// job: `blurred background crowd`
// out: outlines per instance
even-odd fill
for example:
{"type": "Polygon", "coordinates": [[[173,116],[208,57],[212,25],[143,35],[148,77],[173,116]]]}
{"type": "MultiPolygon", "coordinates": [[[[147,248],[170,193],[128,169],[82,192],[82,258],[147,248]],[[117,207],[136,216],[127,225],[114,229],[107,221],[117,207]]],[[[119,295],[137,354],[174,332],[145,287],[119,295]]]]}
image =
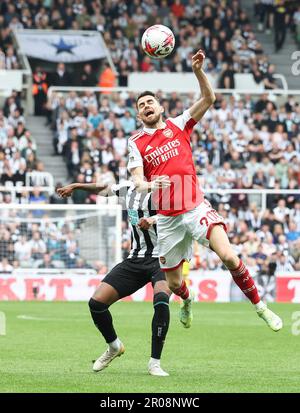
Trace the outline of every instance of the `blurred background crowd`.
{"type": "MultiPolygon", "coordinates": [[[[71,92],[63,94],[54,92],[47,98],[49,85],[63,86],[74,85],[90,86],[105,85],[109,78],[121,86],[126,86],[128,73],[132,71],[191,72],[191,55],[201,46],[206,52],[207,60],[206,71],[217,77],[219,88],[234,88],[234,72],[252,73],[256,82],[263,82],[266,89],[278,88],[273,76],[275,68],[268,60],[255,36],[248,18],[239,1],[231,0],[229,8],[226,1],[166,0],[101,1],[61,0],[20,0],[16,2],[5,0],[0,4],[0,69],[19,69],[18,57],[11,37],[12,29],[49,29],[98,30],[103,35],[118,73],[118,79],[107,64],[100,73],[96,73],[92,63],[85,63],[79,73],[72,73],[64,63],[59,63],[50,74],[38,65],[33,76],[33,91],[36,115],[45,115],[47,124],[53,132],[53,155],[64,159],[68,173],[64,183],[74,181],[88,183],[98,180],[109,184],[127,179],[127,141],[129,136],[141,126],[136,119],[135,103],[136,95],[130,92],[115,93],[71,92]],[[176,50],[170,59],[159,61],[150,60],[140,49],[140,39],[144,29],[155,22],[171,26],[176,38],[176,50]]],[[[247,264],[255,272],[267,271],[270,263],[276,263],[277,270],[284,271],[300,270],[300,198],[296,195],[268,195],[265,210],[258,194],[244,195],[242,189],[298,189],[300,184],[300,105],[295,96],[276,98],[267,92],[257,97],[248,95],[218,95],[214,106],[193,130],[191,143],[200,186],[207,190],[241,189],[241,194],[225,195],[219,192],[207,193],[207,197],[225,219],[231,240],[247,264]]],[[[19,266],[83,268],[90,265],[81,257],[76,235],[81,231],[79,226],[48,221],[47,215],[40,214],[40,222],[23,223],[2,219],[0,226],[0,271],[11,271],[19,266]]],[[[45,166],[39,159],[36,141],[27,126],[19,92],[13,92],[6,100],[0,111],[0,185],[25,185],[27,174],[34,171],[45,172],[45,166]]],[[[296,2],[277,2],[262,0],[254,4],[258,28],[275,34],[274,48],[282,48],[287,28],[291,30],[298,42],[300,37],[300,8],[296,2]]],[[[33,192],[20,191],[15,200],[9,191],[0,192],[0,202],[4,204],[62,203],[67,201],[43,191],[42,186],[37,186],[33,192]]],[[[192,104],[196,98],[195,94],[164,93],[159,90],[157,94],[167,117],[175,117],[192,104]]],[[[192,266],[217,270],[220,264],[213,254],[201,250],[200,259],[194,259],[192,266]]],[[[123,257],[127,257],[130,247],[130,232],[124,210],[122,249],[123,257]]],[[[92,204],[97,202],[96,197],[79,190],[71,197],[74,204],[92,204]]],[[[105,273],[107,269],[101,261],[96,264],[98,273],[105,273]]]]}
{"type": "MultiPolygon", "coordinates": [[[[241,194],[225,195],[219,192],[207,193],[207,197],[224,217],[233,243],[240,249],[239,253],[256,265],[264,265],[275,254],[281,269],[299,269],[300,223],[300,198],[296,194],[267,196],[266,210],[262,210],[262,201],[259,194],[244,195],[242,189],[298,189],[300,182],[300,107],[293,95],[283,100],[270,99],[268,93],[255,98],[248,96],[225,97],[218,95],[214,106],[194,129],[191,141],[199,183],[205,190],[240,189],[241,194]]],[[[81,94],[71,92],[67,94],[53,94],[48,104],[51,109],[49,118],[53,131],[53,155],[60,156],[65,160],[69,176],[66,181],[88,183],[96,180],[107,183],[114,183],[127,178],[127,138],[140,127],[135,118],[135,95],[131,93],[98,94],[89,92],[81,94]]],[[[26,172],[34,170],[44,171],[44,165],[38,160],[35,142],[28,130],[16,96],[10,96],[1,114],[0,127],[0,164],[1,184],[25,182],[26,172]]],[[[158,95],[167,117],[175,117],[192,104],[195,98],[193,94],[179,96],[175,91],[170,96],[158,91],[158,95]]],[[[59,203],[66,202],[55,195],[49,196],[38,187],[30,194],[20,191],[17,199],[18,203],[59,203]]],[[[123,216],[123,256],[127,255],[130,248],[130,233],[125,210],[123,216]]],[[[78,190],[72,197],[72,202],[92,204],[97,202],[96,196],[78,190]]],[[[201,259],[200,264],[214,268],[219,265],[217,260],[201,259]]],[[[2,226],[0,238],[10,238],[11,230],[2,226]]],[[[12,202],[10,193],[3,193],[2,203],[12,202]]],[[[46,236],[46,231],[38,231],[40,236],[46,236]]],[[[28,242],[33,240],[28,229],[28,242]]],[[[52,259],[53,254],[46,249],[52,259]]],[[[7,254],[3,248],[3,257],[7,254]]]]}
{"type": "MultiPolygon", "coordinates": [[[[229,1],[215,0],[145,0],[121,1],[107,0],[21,0],[16,2],[5,0],[0,4],[0,68],[19,69],[18,61],[11,37],[12,29],[97,30],[102,34],[118,73],[118,86],[127,86],[128,73],[133,71],[148,72],[158,71],[171,72],[191,72],[191,56],[200,46],[206,51],[207,61],[206,71],[218,78],[218,86],[224,88],[234,88],[234,73],[252,73],[257,83],[263,82],[266,88],[271,89],[276,87],[276,82],[273,77],[275,67],[269,63],[261,45],[257,40],[248,16],[238,0],[229,1]],[[171,58],[162,60],[152,60],[141,51],[140,40],[145,29],[152,24],[163,24],[172,28],[176,39],[176,49],[171,58]]],[[[266,33],[275,33],[274,41],[277,51],[282,47],[287,30],[291,30],[297,42],[300,42],[300,8],[296,1],[261,0],[254,3],[256,19],[260,30],[266,29],[266,33]]],[[[105,66],[96,76],[91,65],[85,65],[79,74],[66,71],[66,75],[57,76],[54,72],[41,74],[48,85],[79,85],[94,86],[108,81],[113,75],[105,66]]],[[[35,73],[40,73],[40,66],[35,73]]],[[[57,72],[64,71],[58,67],[57,72]]]]}

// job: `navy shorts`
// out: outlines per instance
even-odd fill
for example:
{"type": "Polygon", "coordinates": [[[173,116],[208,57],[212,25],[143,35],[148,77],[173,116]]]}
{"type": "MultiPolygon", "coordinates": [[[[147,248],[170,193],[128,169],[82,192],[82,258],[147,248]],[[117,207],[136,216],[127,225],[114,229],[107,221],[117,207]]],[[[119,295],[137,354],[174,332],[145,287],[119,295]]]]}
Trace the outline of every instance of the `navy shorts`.
{"type": "Polygon", "coordinates": [[[166,280],[164,272],[161,270],[158,258],[146,257],[148,258],[129,258],[118,264],[108,273],[102,281],[110,285],[117,290],[120,298],[122,298],[130,295],[146,285],[147,283],[151,282],[154,288],[155,283],[162,280],[166,280]]]}

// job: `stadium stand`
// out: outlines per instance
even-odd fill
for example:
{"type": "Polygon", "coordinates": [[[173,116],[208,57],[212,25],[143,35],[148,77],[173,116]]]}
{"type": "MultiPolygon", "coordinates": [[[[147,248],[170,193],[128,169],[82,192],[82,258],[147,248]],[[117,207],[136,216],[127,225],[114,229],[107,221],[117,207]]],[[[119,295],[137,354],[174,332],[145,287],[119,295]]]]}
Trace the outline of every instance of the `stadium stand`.
{"type": "Polygon", "coordinates": [[[17,56],[16,51],[13,45],[12,34],[12,30],[23,27],[19,22],[19,18],[15,15],[5,14],[1,13],[0,16],[0,70],[9,70],[20,69],[20,64],[17,56]]]}
{"type": "MultiPolygon", "coordinates": [[[[200,4],[194,0],[190,0],[183,2],[175,2],[147,0],[143,1],[137,0],[132,2],[122,1],[115,2],[107,1],[55,1],[47,3],[39,1],[33,2],[26,0],[16,3],[10,1],[1,3],[2,27],[2,39],[6,39],[14,28],[39,29],[50,29],[97,30],[101,32],[110,51],[113,62],[119,74],[119,86],[127,86],[128,74],[133,71],[150,72],[156,71],[171,72],[192,72],[188,59],[201,44],[207,55],[207,66],[206,71],[218,79],[217,85],[222,88],[234,88],[234,73],[253,74],[254,80],[257,84],[264,83],[270,76],[268,59],[263,53],[262,45],[256,39],[247,14],[241,7],[240,2],[236,0],[230,1],[230,7],[226,7],[226,3],[219,0],[213,1],[205,1],[200,4]],[[161,61],[154,61],[142,53],[139,42],[143,31],[150,25],[156,23],[172,27],[176,39],[177,49],[170,59],[161,61]]],[[[97,82],[95,78],[88,73],[88,83],[97,82]]],[[[267,88],[274,88],[270,81],[267,88]]],[[[9,45],[9,54],[13,53],[9,45]]],[[[51,83],[55,84],[54,80],[48,79],[51,83]]],[[[101,73],[98,81],[101,83],[101,73]]]]}
{"type": "MultiPolygon", "coordinates": [[[[62,29],[96,29],[103,34],[119,74],[119,86],[126,86],[128,73],[135,71],[190,72],[189,57],[200,44],[207,52],[207,72],[219,77],[219,87],[230,88],[244,82],[243,75],[253,73],[253,84],[262,84],[267,90],[278,86],[273,78],[274,66],[270,64],[254,34],[247,16],[237,1],[231,1],[231,7],[226,7],[222,1],[203,2],[200,8],[196,1],[174,2],[148,0],[131,2],[65,1],[42,2],[25,0],[21,2],[2,1],[0,23],[1,31],[0,46],[8,57],[15,56],[10,36],[13,28],[62,29]],[[170,60],[152,61],[140,51],[139,40],[144,29],[154,22],[172,26],[178,47],[170,60]]],[[[293,96],[276,100],[264,93],[258,99],[251,96],[218,97],[215,106],[195,129],[191,139],[200,184],[206,189],[296,189],[300,182],[300,104],[293,96]]],[[[46,104],[46,94],[49,84],[72,84],[70,77],[64,80],[47,75],[42,68],[35,68],[34,85],[37,115],[44,113],[41,109],[45,103],[48,122],[53,129],[53,145],[55,153],[65,159],[70,181],[91,182],[96,179],[107,182],[119,181],[126,177],[127,138],[140,126],[136,121],[133,92],[104,94],[90,92],[80,93],[74,91],[64,94],[53,92],[46,104]]],[[[224,217],[233,243],[242,246],[239,252],[251,267],[259,271],[273,259],[283,271],[290,269],[299,270],[300,230],[300,199],[295,194],[287,197],[267,196],[267,210],[262,210],[261,200],[255,195],[224,195],[207,193],[207,197],[224,217]]],[[[83,265],[78,242],[67,242],[77,228],[69,228],[59,235],[58,227],[53,227],[53,238],[41,229],[43,220],[48,215],[42,214],[41,224],[22,232],[21,225],[1,224],[0,260],[3,267],[60,265],[70,268],[83,265]],[[53,253],[59,243],[60,256],[53,253]]],[[[35,171],[43,172],[43,165],[38,161],[36,143],[26,127],[18,94],[14,92],[6,101],[0,116],[0,173],[2,185],[25,183],[26,174],[35,171]]],[[[22,192],[15,197],[9,191],[0,193],[2,203],[63,203],[55,194],[50,195],[38,187],[31,194],[22,192]]],[[[165,94],[158,92],[167,116],[175,116],[187,108],[194,99],[194,95],[165,94]]],[[[80,76],[81,83],[87,86],[108,81],[114,83],[112,76],[96,78],[87,63],[80,76]]],[[[219,264],[212,254],[201,251],[201,267],[211,269],[218,268],[219,264]]],[[[74,204],[95,204],[97,197],[78,192],[71,198],[74,204]]],[[[122,248],[124,257],[129,253],[130,234],[124,213],[122,248]]],[[[3,59],[7,68],[17,68],[17,59],[3,59]]],[[[294,16],[296,34],[298,25],[299,10],[294,16]]],[[[104,263],[97,263],[97,271],[103,272],[104,263]]],[[[66,67],[59,63],[57,71],[64,72],[66,67]]]]}
{"type": "MultiPolygon", "coordinates": [[[[195,162],[200,182],[204,189],[251,189],[296,189],[300,182],[299,168],[300,162],[299,152],[300,148],[300,104],[292,96],[283,102],[269,100],[269,94],[262,94],[258,100],[248,96],[239,99],[235,98],[226,99],[220,95],[214,107],[200,124],[196,126],[192,135],[192,144],[195,162]]],[[[126,138],[139,127],[135,119],[134,100],[132,94],[114,93],[110,96],[98,94],[69,92],[65,97],[54,94],[51,103],[53,109],[54,140],[57,144],[57,149],[69,163],[70,177],[81,182],[90,182],[92,178],[107,182],[119,181],[126,169],[126,138]]],[[[282,245],[287,241],[291,249],[297,248],[300,228],[299,212],[300,198],[292,195],[286,201],[277,196],[268,197],[267,210],[262,213],[260,202],[256,195],[241,195],[222,196],[214,194],[207,196],[224,217],[229,227],[229,233],[237,233],[233,240],[235,244],[245,243],[248,237],[263,246],[263,251],[268,252],[268,245],[262,243],[263,237],[259,238],[258,232],[262,224],[266,226],[266,231],[273,231],[276,225],[280,233],[282,245]],[[276,215],[277,208],[283,203],[287,203],[281,216],[276,215]],[[291,228],[297,228],[298,234],[289,234],[291,228]],[[243,229],[238,228],[244,225],[243,229]]],[[[159,93],[167,117],[175,116],[191,104],[194,96],[190,95],[184,99],[175,92],[169,96],[159,93]]],[[[124,223],[123,248],[125,256],[130,244],[129,235],[125,219],[124,223]]],[[[85,195],[81,202],[96,203],[96,199],[85,195]]],[[[273,236],[272,245],[279,247],[279,237],[273,236]]],[[[298,268],[298,264],[290,256],[289,261],[293,268],[298,268]]],[[[246,248],[241,253],[252,256],[246,248]]],[[[280,258],[287,250],[279,250],[280,258]]]]}

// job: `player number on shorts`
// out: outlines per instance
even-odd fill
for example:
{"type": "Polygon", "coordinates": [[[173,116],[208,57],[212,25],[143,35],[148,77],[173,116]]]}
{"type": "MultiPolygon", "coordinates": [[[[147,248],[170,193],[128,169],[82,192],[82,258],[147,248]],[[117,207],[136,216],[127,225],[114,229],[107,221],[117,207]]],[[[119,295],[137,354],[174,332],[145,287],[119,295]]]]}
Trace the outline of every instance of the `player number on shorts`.
{"type": "Polygon", "coordinates": [[[206,216],[201,218],[200,220],[200,224],[202,225],[205,224],[208,228],[209,224],[208,220],[213,221],[219,221],[221,218],[217,212],[213,209],[206,213],[206,216]]]}
{"type": "Polygon", "coordinates": [[[205,224],[208,228],[208,219],[206,217],[202,217],[200,220],[200,224],[202,225],[205,224]]]}

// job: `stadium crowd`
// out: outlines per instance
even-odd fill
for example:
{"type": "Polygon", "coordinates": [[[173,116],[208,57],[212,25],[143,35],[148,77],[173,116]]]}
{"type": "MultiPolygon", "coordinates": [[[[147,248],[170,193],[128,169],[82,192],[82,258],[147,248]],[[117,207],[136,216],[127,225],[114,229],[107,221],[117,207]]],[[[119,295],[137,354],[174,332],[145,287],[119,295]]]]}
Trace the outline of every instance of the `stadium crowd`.
{"type": "MultiPolygon", "coordinates": [[[[287,196],[273,195],[267,197],[267,209],[262,211],[260,194],[244,195],[242,189],[297,189],[300,181],[300,105],[293,96],[278,102],[265,93],[257,99],[250,96],[232,97],[217,96],[217,101],[201,123],[194,128],[191,140],[200,185],[206,190],[213,189],[221,190],[235,188],[241,189],[241,194],[227,195],[220,193],[207,193],[207,197],[224,217],[232,241],[248,264],[258,271],[263,271],[270,260],[274,260],[282,271],[299,270],[300,246],[300,197],[292,194],[287,196]]],[[[135,95],[131,93],[95,94],[88,92],[80,95],[75,92],[64,95],[54,93],[48,103],[51,110],[54,133],[53,143],[56,153],[66,160],[69,173],[69,181],[91,182],[96,179],[109,184],[127,178],[127,138],[140,126],[135,119],[135,95]]],[[[24,232],[21,227],[5,220],[2,213],[0,236],[0,267],[23,265],[43,266],[44,260],[68,267],[87,265],[81,257],[76,242],[68,243],[68,237],[74,238],[74,229],[62,230],[54,225],[50,232],[43,229],[44,216],[38,227],[32,222],[24,232]],[[18,254],[19,242],[27,247],[20,251],[32,251],[25,261],[18,254]],[[60,258],[54,254],[59,243],[60,258]],[[36,251],[30,244],[37,244],[41,249],[36,251]]],[[[0,177],[2,186],[20,182],[24,185],[27,172],[43,170],[43,164],[37,160],[35,142],[26,126],[18,95],[15,91],[7,100],[0,114],[0,177]]],[[[176,92],[168,96],[157,92],[167,116],[176,116],[192,103],[195,98],[193,94],[179,96],[176,92]]],[[[50,198],[37,187],[31,194],[21,191],[16,201],[20,203],[52,203],[65,202],[54,194],[50,198]]],[[[196,266],[213,269],[220,265],[213,255],[201,250],[201,260],[196,260],[196,266]]],[[[130,246],[130,233],[124,211],[122,253],[127,256],[130,246]]],[[[73,194],[73,203],[97,203],[97,197],[80,191],[73,194]]],[[[0,193],[1,201],[8,204],[12,202],[12,197],[8,191],[0,193]]],[[[98,263],[99,271],[103,271],[104,263],[98,263]]]]}
{"type": "MultiPolygon", "coordinates": [[[[20,28],[19,20],[17,16],[15,16],[7,21],[4,15],[0,12],[0,70],[10,70],[21,69],[21,67],[15,48],[13,44],[12,34],[12,30],[20,28]]],[[[3,2],[1,2],[0,9],[3,8],[3,2]]]]}
{"type": "MultiPolygon", "coordinates": [[[[241,194],[227,195],[207,193],[207,197],[224,217],[232,241],[247,264],[256,272],[267,271],[267,267],[273,260],[281,271],[300,270],[300,198],[295,195],[281,196],[277,195],[267,196],[267,210],[262,210],[261,196],[242,193],[243,189],[298,189],[300,182],[300,106],[294,96],[276,100],[265,93],[257,99],[252,96],[218,96],[214,107],[194,130],[191,142],[200,185],[206,190],[239,188],[241,194]]],[[[220,87],[233,87],[233,72],[252,72],[257,82],[264,81],[266,89],[275,87],[272,76],[275,67],[270,65],[252,31],[247,15],[240,8],[240,2],[233,0],[228,8],[223,1],[205,1],[199,6],[197,1],[114,1],[24,0],[13,2],[8,0],[0,3],[0,60],[8,69],[18,65],[11,39],[12,28],[96,29],[102,32],[120,76],[120,85],[126,85],[128,73],[132,70],[192,71],[188,59],[199,44],[207,51],[207,72],[219,75],[220,87]],[[178,47],[170,60],[152,61],[140,51],[139,42],[143,30],[155,21],[170,26],[174,31],[178,47]],[[7,55],[1,55],[1,48],[7,55]]],[[[71,92],[67,95],[53,93],[46,104],[48,116],[54,135],[53,142],[54,154],[64,157],[68,171],[68,180],[88,183],[98,179],[109,184],[127,178],[127,137],[140,127],[135,118],[135,95],[131,93],[96,94],[89,92],[82,94],[71,92]]],[[[44,266],[61,265],[74,268],[88,265],[80,255],[78,243],[74,239],[77,228],[60,228],[54,224],[51,232],[45,231],[43,222],[48,216],[41,216],[41,224],[31,223],[24,230],[21,225],[2,219],[0,229],[0,272],[20,266],[44,266]]],[[[18,93],[13,92],[0,112],[0,185],[24,185],[27,172],[44,172],[44,164],[38,160],[35,140],[27,129],[18,93]]],[[[195,95],[179,95],[175,92],[170,95],[157,92],[167,116],[177,116],[194,101],[195,95]]],[[[65,202],[54,194],[50,197],[37,187],[31,194],[21,191],[16,200],[20,203],[52,203],[65,202]]],[[[201,250],[201,260],[194,260],[194,266],[212,269],[218,268],[220,264],[214,255],[201,250]]],[[[58,77],[52,76],[50,84],[72,84],[72,78],[62,63],[57,66],[58,77]]],[[[127,256],[130,246],[130,233],[124,211],[122,254],[127,256]]],[[[78,190],[72,197],[74,203],[96,203],[98,198],[78,190]]],[[[87,63],[80,78],[88,86],[97,81],[87,63]]],[[[11,192],[0,192],[0,202],[8,204],[14,201],[11,192]]],[[[48,85],[47,77],[40,68],[36,73],[43,85],[42,90],[46,92],[48,85]]],[[[105,265],[101,262],[96,265],[99,273],[105,273],[105,265]]]]}
{"type": "Polygon", "coordinates": [[[102,261],[95,261],[92,266],[82,257],[80,247],[79,238],[83,236],[80,221],[76,220],[72,221],[64,219],[63,215],[59,219],[41,210],[28,211],[28,210],[17,211],[10,209],[2,209],[0,223],[0,272],[11,272],[15,269],[22,268],[36,268],[41,269],[68,268],[85,269],[92,268],[96,269],[98,274],[103,276],[107,271],[107,267],[102,261]]]}
{"type": "MultiPolygon", "coordinates": [[[[298,189],[300,181],[300,105],[292,95],[283,101],[273,99],[267,94],[263,94],[257,100],[250,96],[227,98],[223,96],[217,96],[217,101],[201,123],[195,127],[191,140],[200,185],[206,190],[214,189],[223,190],[235,188],[241,189],[241,194],[228,195],[207,192],[207,197],[224,217],[232,242],[239,248],[239,252],[256,271],[264,271],[270,260],[274,260],[282,271],[299,269],[300,223],[300,197],[296,195],[272,195],[267,197],[267,209],[263,212],[260,194],[244,195],[243,189],[298,189]]],[[[52,123],[54,131],[54,147],[57,154],[65,158],[69,174],[69,179],[88,183],[94,180],[110,183],[126,179],[127,139],[140,125],[136,122],[134,105],[135,95],[131,93],[118,93],[97,95],[87,91],[81,95],[71,92],[65,96],[54,93],[48,103],[52,110],[52,123]]],[[[175,92],[168,96],[157,92],[167,116],[176,116],[192,103],[195,98],[193,94],[180,96],[175,92]]],[[[202,251],[200,265],[212,269],[221,265],[212,255],[202,251]]],[[[97,203],[96,197],[83,192],[76,192],[73,196],[73,203],[97,203]]],[[[123,251],[125,257],[130,247],[130,233],[124,211],[123,234],[123,251]]],[[[51,202],[60,202],[55,196],[51,202]]]]}
{"type": "MultiPolygon", "coordinates": [[[[71,268],[89,268],[88,264],[80,255],[78,240],[75,236],[80,230],[80,226],[77,227],[69,222],[62,224],[56,220],[52,221],[49,217],[40,210],[19,212],[2,209],[0,220],[0,272],[10,272],[15,268],[23,267],[48,268],[62,267],[71,268]]],[[[43,204],[51,202],[53,197],[57,203],[55,195],[51,197],[42,191],[42,187],[35,187],[31,193],[22,190],[16,195],[8,190],[12,186],[27,186],[26,175],[35,171],[37,175],[44,172],[44,166],[37,156],[37,147],[34,139],[26,126],[23,110],[18,93],[14,91],[6,100],[3,108],[0,112],[0,185],[7,187],[7,191],[0,191],[0,203],[3,205],[15,202],[22,204],[43,204]]],[[[100,275],[107,270],[105,265],[99,261],[94,264],[100,275]]]]}
{"type": "Polygon", "coordinates": [[[274,34],[274,42],[275,52],[277,52],[283,47],[288,30],[290,30],[297,44],[300,44],[300,11],[299,2],[296,0],[256,0],[254,7],[254,13],[257,17],[258,23],[257,29],[261,32],[265,30],[265,33],[269,35],[274,34]]]}
{"type": "MultiPolygon", "coordinates": [[[[68,30],[98,30],[103,36],[119,75],[119,86],[126,86],[128,74],[133,71],[149,72],[153,71],[192,72],[190,59],[194,52],[201,47],[206,51],[207,57],[206,71],[218,78],[218,86],[226,88],[234,87],[234,73],[252,73],[257,83],[263,82],[268,90],[277,87],[273,77],[274,66],[270,64],[255,36],[247,14],[241,7],[241,2],[237,0],[226,2],[219,0],[208,0],[200,2],[193,0],[135,0],[131,2],[123,0],[118,1],[82,0],[24,0],[17,2],[9,0],[1,2],[0,10],[1,14],[0,25],[1,38],[0,45],[7,44],[7,53],[13,53],[10,38],[11,31],[15,28],[68,30]],[[163,24],[172,28],[176,41],[176,50],[167,60],[152,60],[142,52],[140,45],[141,36],[145,29],[152,24],[163,24]]],[[[73,84],[79,81],[69,76],[68,84],[73,84]]],[[[98,80],[92,75],[95,86],[98,80]]],[[[52,83],[50,76],[47,83],[52,83]]]]}

